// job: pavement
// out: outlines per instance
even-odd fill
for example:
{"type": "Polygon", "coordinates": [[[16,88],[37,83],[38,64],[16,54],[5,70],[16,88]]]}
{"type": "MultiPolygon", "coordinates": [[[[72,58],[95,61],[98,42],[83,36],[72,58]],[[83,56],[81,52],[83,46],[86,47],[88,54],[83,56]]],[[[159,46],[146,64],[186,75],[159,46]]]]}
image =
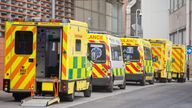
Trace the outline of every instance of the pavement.
{"type": "MultiPolygon", "coordinates": [[[[49,106],[48,108],[70,108],[68,107],[77,108],[100,108],[98,107],[107,108],[115,108],[119,107],[124,108],[152,108],[152,106],[157,105],[161,106],[161,108],[167,105],[175,107],[165,107],[168,108],[179,108],[181,107],[176,107],[175,104],[180,105],[179,102],[186,102],[188,103],[183,103],[182,108],[192,108],[187,106],[192,106],[192,92],[191,94],[192,86],[192,82],[182,83],[178,83],[172,82],[174,83],[165,83],[167,84],[161,83],[155,83],[155,85],[152,85],[140,86],[134,83],[129,84],[125,90],[120,90],[119,88],[115,87],[113,93],[107,93],[106,91],[100,90],[92,93],[92,96],[89,98],[83,97],[83,93],[76,93],[75,96],[75,100],[72,102],[63,102],[49,106]],[[181,91],[185,91],[186,92],[181,92],[181,91]]],[[[0,91],[0,108],[5,108],[9,107],[20,108],[20,102],[15,102],[11,95],[11,94],[0,91]]],[[[160,107],[155,106],[155,108],[160,108],[160,107]]]]}

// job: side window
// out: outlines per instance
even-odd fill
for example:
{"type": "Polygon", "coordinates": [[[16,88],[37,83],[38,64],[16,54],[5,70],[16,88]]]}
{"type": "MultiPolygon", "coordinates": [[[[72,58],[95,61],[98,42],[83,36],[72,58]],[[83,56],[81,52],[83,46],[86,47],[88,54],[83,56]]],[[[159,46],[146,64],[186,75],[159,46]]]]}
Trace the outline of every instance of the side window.
{"type": "Polygon", "coordinates": [[[144,47],[144,52],[145,60],[152,60],[152,58],[151,49],[147,47],[144,47]]]}
{"type": "Polygon", "coordinates": [[[15,36],[15,53],[17,54],[21,54],[26,55],[24,54],[28,55],[32,54],[33,50],[32,52],[33,48],[33,33],[30,31],[16,31],[15,36]]]}
{"type": "Polygon", "coordinates": [[[121,50],[121,46],[119,45],[111,45],[111,52],[112,60],[119,61],[123,60],[122,59],[121,50]]]}
{"type": "Polygon", "coordinates": [[[76,46],[75,47],[76,51],[81,51],[81,40],[80,39],[76,39],[76,43],[75,44],[76,46]]]}

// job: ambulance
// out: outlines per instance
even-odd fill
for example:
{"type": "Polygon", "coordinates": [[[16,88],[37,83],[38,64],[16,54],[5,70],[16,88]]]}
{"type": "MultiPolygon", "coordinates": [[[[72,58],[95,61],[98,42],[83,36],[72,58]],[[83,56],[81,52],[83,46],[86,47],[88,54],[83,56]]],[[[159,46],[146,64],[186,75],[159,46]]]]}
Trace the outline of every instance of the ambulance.
{"type": "Polygon", "coordinates": [[[171,53],[172,49],[172,42],[168,40],[164,39],[147,39],[151,44],[152,48],[152,52],[153,64],[155,68],[155,79],[159,81],[160,82],[166,83],[167,81],[170,82],[171,82],[172,78],[171,72],[172,70],[171,71],[172,61],[172,55],[171,57],[172,51],[171,53]]]}
{"type": "Polygon", "coordinates": [[[129,81],[140,82],[140,85],[144,86],[147,83],[145,82],[149,82],[149,84],[154,84],[154,70],[152,62],[152,57],[151,46],[149,42],[142,39],[136,38],[121,38],[122,45],[123,45],[122,49],[124,62],[126,66],[125,65],[126,73],[126,81],[129,81]]]}
{"type": "Polygon", "coordinates": [[[186,53],[186,50],[184,45],[174,44],[173,43],[172,50],[172,77],[173,79],[178,81],[179,82],[185,82],[186,80],[186,64],[185,66],[186,62],[186,55],[185,57],[186,53]]]}
{"type": "Polygon", "coordinates": [[[12,21],[6,21],[5,40],[5,66],[3,84],[3,90],[6,92],[13,93],[13,96],[17,101],[31,95],[31,99],[25,100],[22,102],[23,106],[28,105],[32,102],[40,103],[46,105],[65,99],[73,102],[75,92],[83,92],[85,97],[90,97],[92,88],[91,81],[91,77],[90,64],[88,60],[87,61],[88,26],[86,23],[72,20],[53,20],[34,19],[29,21],[25,21],[21,19],[15,19],[12,21]],[[46,95],[52,96],[47,99],[46,95]]]}
{"type": "Polygon", "coordinates": [[[125,89],[126,87],[125,75],[123,59],[121,48],[121,42],[119,38],[112,36],[102,32],[90,32],[89,35],[88,40],[89,38],[88,51],[88,57],[89,59],[92,63],[92,83],[93,87],[98,86],[102,87],[106,87],[106,90],[109,92],[113,92],[113,86],[117,86],[121,89],[125,89]]]}

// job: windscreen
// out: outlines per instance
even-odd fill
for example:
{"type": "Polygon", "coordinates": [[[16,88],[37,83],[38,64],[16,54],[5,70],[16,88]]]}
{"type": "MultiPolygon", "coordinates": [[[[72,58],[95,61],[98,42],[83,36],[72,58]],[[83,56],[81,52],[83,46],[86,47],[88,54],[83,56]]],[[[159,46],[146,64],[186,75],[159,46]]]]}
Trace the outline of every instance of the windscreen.
{"type": "Polygon", "coordinates": [[[136,46],[123,46],[123,58],[125,62],[128,61],[135,62],[139,62],[140,60],[140,54],[138,50],[138,47],[136,46]]]}
{"type": "Polygon", "coordinates": [[[104,44],[96,43],[89,43],[88,46],[88,51],[91,61],[95,63],[105,63],[106,61],[106,52],[105,45],[104,44]]]}

